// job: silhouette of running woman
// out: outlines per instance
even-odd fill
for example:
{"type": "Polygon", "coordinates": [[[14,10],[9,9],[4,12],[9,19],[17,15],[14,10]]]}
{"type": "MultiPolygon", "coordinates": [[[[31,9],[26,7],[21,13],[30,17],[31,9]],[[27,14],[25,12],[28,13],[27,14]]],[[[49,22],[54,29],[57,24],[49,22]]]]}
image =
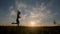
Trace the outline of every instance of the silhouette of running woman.
{"type": "Polygon", "coordinates": [[[17,10],[17,14],[16,23],[13,22],[12,24],[17,24],[19,28],[19,22],[20,24],[19,19],[20,18],[22,17],[18,16],[22,13],[18,11],[17,10]]]}
{"type": "Polygon", "coordinates": [[[17,11],[17,17],[16,22],[19,27],[19,18],[22,18],[18,15],[20,15],[20,13],[21,12],[17,11]]]}

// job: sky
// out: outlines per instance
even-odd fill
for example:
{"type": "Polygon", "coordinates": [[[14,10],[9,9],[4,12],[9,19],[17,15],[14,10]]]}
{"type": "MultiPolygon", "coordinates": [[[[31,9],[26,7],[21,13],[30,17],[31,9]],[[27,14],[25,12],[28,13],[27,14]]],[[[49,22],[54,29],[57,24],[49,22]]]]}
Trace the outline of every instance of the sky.
{"type": "Polygon", "coordinates": [[[55,24],[53,24],[54,19],[57,23],[58,24],[60,24],[60,0],[0,0],[0,25],[11,25],[9,26],[13,25],[10,23],[15,22],[16,22],[16,15],[17,11],[15,10],[19,10],[21,13],[20,17],[21,15],[21,19],[19,19],[20,23],[20,25],[25,25],[26,26],[32,24],[30,23],[35,23],[37,25],[41,25],[39,26],[44,25],[45,25],[49,26],[50,24],[50,26],[55,24]]]}

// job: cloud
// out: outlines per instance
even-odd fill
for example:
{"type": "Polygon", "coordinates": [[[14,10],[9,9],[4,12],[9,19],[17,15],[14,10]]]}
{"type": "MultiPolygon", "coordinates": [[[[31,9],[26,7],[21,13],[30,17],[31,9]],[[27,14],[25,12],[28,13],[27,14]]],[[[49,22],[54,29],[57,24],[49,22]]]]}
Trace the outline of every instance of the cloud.
{"type": "MultiPolygon", "coordinates": [[[[48,20],[50,20],[50,19],[52,20],[55,17],[56,13],[55,14],[52,14],[52,11],[46,6],[42,2],[41,5],[39,7],[32,7],[30,10],[26,9],[27,11],[26,11],[26,14],[24,14],[22,18],[23,18],[23,22],[22,23],[26,23],[26,24],[29,23],[30,21],[35,21],[36,23],[44,24],[44,21],[48,22],[48,20]]],[[[27,8],[27,7],[26,7],[27,8]]],[[[46,25],[46,24],[45,25],[46,25]]]]}
{"type": "Polygon", "coordinates": [[[12,16],[16,16],[16,14],[15,10],[12,10],[10,14],[12,16]]]}
{"type": "Polygon", "coordinates": [[[18,5],[18,9],[25,8],[27,7],[27,5],[22,3],[19,3],[18,5]]]}
{"type": "MultiPolygon", "coordinates": [[[[48,20],[53,19],[56,14],[57,13],[53,14],[52,15],[52,11],[46,6],[45,5],[44,3],[40,3],[42,4],[35,7],[31,5],[31,6],[21,2],[17,4],[19,12],[20,10],[21,12],[21,19],[18,19],[22,21],[21,22],[20,24],[26,25],[26,24],[31,22],[29,21],[34,21],[39,24],[43,23],[41,24],[43,24],[45,20],[47,23],[48,20]],[[31,8],[30,9],[30,7],[31,7],[31,8]]],[[[12,5],[9,10],[10,10],[10,15],[16,16],[16,13],[12,5]]]]}
{"type": "MultiPolygon", "coordinates": [[[[16,0],[16,5],[14,9],[14,6],[12,5],[9,7],[9,15],[8,16],[9,16],[9,20],[10,22],[16,22],[16,17],[18,17],[16,16],[17,15],[17,11],[16,10],[18,10],[21,11],[22,9],[25,9],[27,6],[26,4],[20,3],[18,2],[18,0],[16,0]],[[14,21],[15,20],[15,21],[14,21]]],[[[21,19],[24,19],[25,18],[25,16],[21,15],[22,18],[21,19]]],[[[19,19],[20,20],[20,19],[19,19]]]]}
{"type": "Polygon", "coordinates": [[[9,12],[10,16],[16,16],[16,9],[15,11],[13,6],[10,6],[9,9],[10,14],[9,12]]]}
{"type": "Polygon", "coordinates": [[[27,6],[28,5],[21,2],[18,0],[16,0],[16,8],[21,11],[21,10],[26,8],[27,6]]]}

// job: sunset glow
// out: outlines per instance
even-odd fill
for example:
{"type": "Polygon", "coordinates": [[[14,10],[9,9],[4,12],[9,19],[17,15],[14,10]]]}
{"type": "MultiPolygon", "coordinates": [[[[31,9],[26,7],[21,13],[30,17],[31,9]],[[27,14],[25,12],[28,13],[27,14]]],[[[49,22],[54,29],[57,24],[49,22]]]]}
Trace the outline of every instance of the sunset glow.
{"type": "Polygon", "coordinates": [[[22,26],[55,26],[60,25],[60,4],[59,0],[1,0],[0,3],[0,25],[5,26],[17,26],[17,24],[11,24],[13,21],[15,23],[19,21],[19,25],[22,26]],[[18,15],[17,16],[17,11],[18,11],[22,14],[19,14],[19,17],[22,17],[20,18],[18,18],[18,21],[17,19],[18,15]],[[56,23],[55,25],[54,23],[54,19],[56,23]]]}
{"type": "Polygon", "coordinates": [[[30,24],[30,26],[35,26],[37,24],[33,21],[31,21],[30,24]]]}

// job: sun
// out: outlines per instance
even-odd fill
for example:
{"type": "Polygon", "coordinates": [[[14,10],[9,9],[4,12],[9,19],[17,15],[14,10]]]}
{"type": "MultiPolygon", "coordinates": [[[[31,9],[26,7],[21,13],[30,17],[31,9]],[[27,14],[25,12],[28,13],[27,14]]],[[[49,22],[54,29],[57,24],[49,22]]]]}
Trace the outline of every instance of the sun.
{"type": "Polygon", "coordinates": [[[35,26],[36,24],[36,22],[35,21],[31,21],[30,24],[30,26],[35,26]]]}
{"type": "Polygon", "coordinates": [[[24,26],[31,27],[36,27],[40,26],[39,23],[40,22],[34,21],[29,21],[29,22],[24,24],[24,26]]]}

